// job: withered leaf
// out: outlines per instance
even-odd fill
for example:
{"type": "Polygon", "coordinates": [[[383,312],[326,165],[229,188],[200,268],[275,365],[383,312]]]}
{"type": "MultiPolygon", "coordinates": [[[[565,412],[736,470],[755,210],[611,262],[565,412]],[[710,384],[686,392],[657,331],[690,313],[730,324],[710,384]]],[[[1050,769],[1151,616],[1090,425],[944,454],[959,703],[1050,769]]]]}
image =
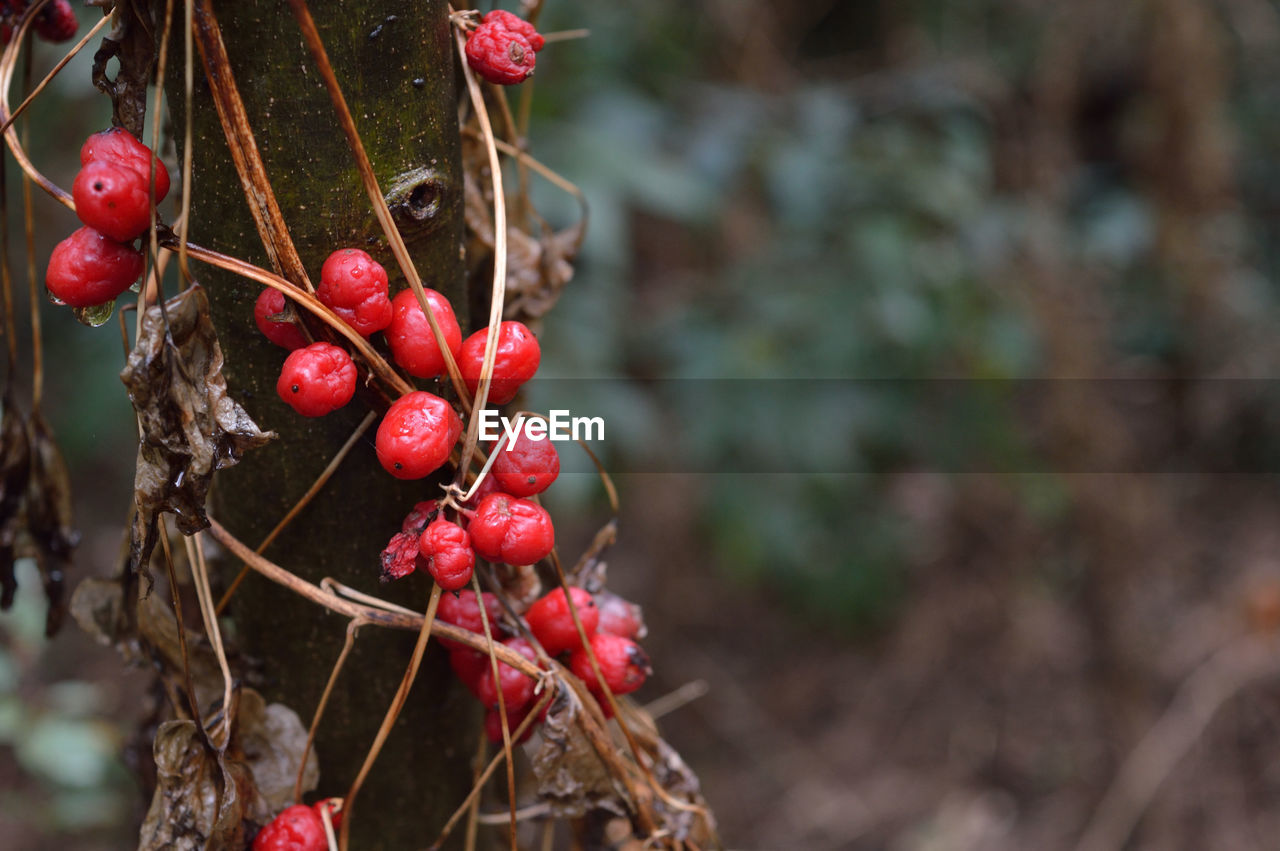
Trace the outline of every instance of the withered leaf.
{"type": "Polygon", "coordinates": [[[26,490],[25,521],[49,605],[46,617],[46,635],[51,636],[57,632],[65,613],[64,592],[64,568],[79,540],[79,534],[73,527],[69,476],[64,460],[48,426],[38,412],[28,419],[28,442],[30,449],[30,468],[26,490]]]}
{"type": "Polygon", "coordinates": [[[163,723],[157,732],[153,748],[157,774],[157,786],[140,832],[139,851],[158,851],[162,849],[239,849],[245,846],[243,822],[255,794],[249,769],[243,764],[226,758],[215,751],[192,720],[176,720],[163,723]]]}
{"type": "MultiPolygon", "coordinates": [[[[236,744],[251,772],[259,798],[248,814],[255,821],[266,822],[276,813],[293,803],[293,787],[307,739],[308,731],[296,712],[282,703],[267,703],[258,692],[245,687],[241,693],[237,718],[236,744]]],[[[308,752],[302,787],[303,793],[314,789],[319,782],[319,761],[313,748],[308,752]]]]}
{"type": "Polygon", "coordinates": [[[276,434],[261,431],[244,410],[227,395],[227,385],[221,372],[223,358],[210,317],[207,297],[201,287],[194,285],[166,302],[163,312],[158,305],[147,309],[138,341],[121,374],[140,422],[141,433],[135,481],[136,513],[132,529],[130,568],[137,571],[145,564],[157,537],[157,520],[161,512],[173,512],[179,530],[189,535],[209,526],[205,512],[205,498],[214,472],[237,463],[244,452],[267,443],[276,434]]]}
{"type": "Polygon", "coordinates": [[[538,798],[548,804],[555,816],[578,817],[593,809],[604,809],[619,815],[627,814],[629,809],[609,768],[601,758],[581,725],[581,718],[586,711],[580,699],[571,687],[561,684],[539,731],[543,742],[532,760],[532,769],[538,784],[538,798]]]}
{"type": "Polygon", "coordinates": [[[155,47],[155,32],[149,4],[132,0],[114,0],[115,16],[111,33],[103,38],[100,47],[93,57],[92,80],[96,88],[110,96],[113,106],[113,125],[122,126],[135,136],[141,138],[144,131],[147,90],[153,68],[155,47]],[[107,77],[110,59],[118,59],[118,66],[114,80],[107,77]]]}
{"type": "Polygon", "coordinates": [[[16,541],[22,526],[20,513],[27,486],[30,464],[29,444],[23,420],[13,401],[10,391],[6,390],[2,399],[3,411],[0,415],[0,609],[8,610],[12,605],[17,587],[14,571],[16,541]]]}

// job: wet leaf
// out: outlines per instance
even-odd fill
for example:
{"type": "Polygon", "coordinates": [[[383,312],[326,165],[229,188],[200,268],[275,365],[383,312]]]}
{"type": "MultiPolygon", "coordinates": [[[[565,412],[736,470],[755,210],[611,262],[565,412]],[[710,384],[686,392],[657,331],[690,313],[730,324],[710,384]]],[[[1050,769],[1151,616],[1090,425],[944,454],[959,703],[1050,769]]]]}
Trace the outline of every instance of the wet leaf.
{"type": "Polygon", "coordinates": [[[146,563],[156,539],[158,518],[162,511],[174,513],[179,530],[190,535],[208,526],[204,504],[214,471],[236,464],[244,452],[267,443],[275,433],[261,431],[244,410],[229,397],[222,371],[223,358],[210,317],[208,299],[201,287],[193,286],[166,302],[163,314],[159,305],[147,309],[138,341],[121,375],[140,421],[141,433],[135,481],[136,514],[132,529],[130,568],[137,571],[146,563]]]}
{"type": "Polygon", "coordinates": [[[136,137],[141,138],[144,131],[147,89],[153,65],[155,45],[155,30],[148,4],[131,0],[114,0],[115,22],[109,35],[103,37],[100,47],[93,56],[92,81],[96,88],[110,96],[113,106],[113,125],[122,126],[136,137]],[[108,64],[113,59],[119,60],[115,79],[107,77],[108,64]]]}
{"type": "Polygon", "coordinates": [[[594,809],[604,809],[621,816],[630,811],[609,768],[601,758],[581,725],[581,719],[586,710],[577,694],[566,685],[558,689],[545,721],[539,731],[543,742],[532,760],[532,769],[538,784],[538,797],[549,805],[553,815],[575,817],[594,809]]]}
{"type": "Polygon", "coordinates": [[[245,765],[223,757],[212,748],[194,722],[188,719],[163,723],[157,732],[153,750],[157,773],[157,786],[140,833],[139,851],[180,848],[201,849],[236,849],[245,847],[243,822],[254,795],[250,771],[245,765]]]}
{"type": "Polygon", "coordinates": [[[29,446],[26,430],[21,416],[14,404],[10,393],[6,392],[2,401],[4,411],[0,415],[0,609],[8,610],[12,605],[17,587],[14,571],[15,549],[22,522],[20,513],[27,486],[30,464],[29,446]]]}
{"type": "Polygon", "coordinates": [[[64,569],[79,539],[79,534],[72,526],[69,476],[64,460],[48,426],[39,414],[33,414],[28,421],[28,442],[31,451],[25,513],[26,530],[31,541],[49,605],[46,621],[46,636],[56,634],[65,613],[64,592],[64,569]]]}

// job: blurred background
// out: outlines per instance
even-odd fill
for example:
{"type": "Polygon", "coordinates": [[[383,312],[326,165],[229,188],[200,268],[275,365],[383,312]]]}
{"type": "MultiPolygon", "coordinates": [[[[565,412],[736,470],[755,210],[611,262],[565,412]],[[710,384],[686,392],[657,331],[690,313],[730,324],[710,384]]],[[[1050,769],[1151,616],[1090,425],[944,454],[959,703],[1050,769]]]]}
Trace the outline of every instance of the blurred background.
{"type": "MultiPolygon", "coordinates": [[[[729,848],[958,850],[1092,848],[1265,849],[1280,835],[1280,659],[1271,640],[1280,623],[1280,387],[1275,380],[1280,309],[1280,9],[1271,0],[1018,0],[591,2],[552,0],[543,13],[542,30],[591,29],[591,38],[552,45],[539,57],[530,151],[585,191],[592,220],[576,276],[540,331],[545,363],[529,403],[605,417],[604,455],[621,489],[620,544],[610,553],[610,587],[644,605],[656,674],[641,699],[704,683],[705,694],[662,717],[662,729],[700,776],[729,848]]],[[[29,580],[14,611],[0,618],[0,831],[10,848],[129,848],[141,804],[118,754],[133,724],[139,679],[70,626],[51,644],[41,638],[43,607],[29,580]]],[[[84,573],[106,571],[118,549],[133,460],[130,410],[117,379],[120,340],[111,326],[92,332],[49,310],[49,416],[73,467],[84,573]]],[[[32,124],[56,180],[69,184],[77,140],[106,124],[106,108],[73,66],[32,124]]],[[[587,473],[566,476],[547,498],[567,549],[584,545],[607,514],[598,487],[587,473]]],[[[540,185],[539,208],[559,227],[573,222],[573,202],[540,185]]],[[[43,252],[73,227],[70,213],[51,211],[43,252]]]]}

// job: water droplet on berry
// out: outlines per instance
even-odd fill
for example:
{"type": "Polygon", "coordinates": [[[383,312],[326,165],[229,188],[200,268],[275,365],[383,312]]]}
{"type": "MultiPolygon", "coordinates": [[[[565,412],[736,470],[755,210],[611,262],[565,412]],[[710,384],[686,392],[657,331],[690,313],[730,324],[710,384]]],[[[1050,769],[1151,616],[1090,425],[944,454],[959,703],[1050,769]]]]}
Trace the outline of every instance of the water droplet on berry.
{"type": "Polygon", "coordinates": [[[115,304],[113,300],[102,304],[79,308],[73,308],[73,313],[78,321],[89,327],[98,327],[108,322],[113,314],[115,304]]]}

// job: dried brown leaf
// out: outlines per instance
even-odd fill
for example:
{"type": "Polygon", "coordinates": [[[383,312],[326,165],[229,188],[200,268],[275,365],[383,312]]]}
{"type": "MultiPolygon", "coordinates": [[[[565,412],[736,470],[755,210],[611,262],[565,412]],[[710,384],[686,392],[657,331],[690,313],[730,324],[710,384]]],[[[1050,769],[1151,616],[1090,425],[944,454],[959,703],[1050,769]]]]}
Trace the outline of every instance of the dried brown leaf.
{"type": "MultiPolygon", "coordinates": [[[[251,772],[259,796],[249,815],[257,822],[266,822],[276,813],[293,803],[293,787],[307,739],[308,731],[295,711],[281,703],[267,704],[260,694],[246,687],[241,693],[237,719],[236,744],[251,772]]],[[[303,775],[302,792],[312,791],[319,783],[319,762],[314,749],[307,751],[308,757],[303,775]]]]}
{"type": "Polygon", "coordinates": [[[538,785],[538,797],[549,805],[551,812],[558,816],[577,817],[595,809],[604,809],[619,815],[626,815],[630,810],[608,766],[601,758],[582,726],[582,719],[586,710],[576,692],[566,684],[560,684],[545,721],[540,729],[541,745],[532,760],[532,769],[538,785]]]}
{"type": "Polygon", "coordinates": [[[69,476],[64,460],[48,426],[37,413],[28,419],[28,442],[30,449],[30,465],[25,502],[25,524],[49,605],[46,617],[45,635],[52,636],[58,630],[66,610],[64,599],[64,568],[79,540],[79,534],[73,527],[69,476]]]}
{"type": "Polygon", "coordinates": [[[121,376],[139,418],[141,433],[135,481],[136,514],[132,531],[130,566],[134,571],[144,565],[156,540],[158,515],[166,511],[174,513],[179,530],[190,535],[208,526],[204,502],[214,471],[236,464],[244,451],[261,446],[276,436],[273,432],[263,432],[237,403],[230,399],[222,372],[223,358],[209,314],[209,304],[203,289],[195,285],[166,302],[163,312],[158,305],[146,310],[140,335],[121,376]]]}
{"type": "Polygon", "coordinates": [[[151,78],[155,47],[155,34],[149,4],[130,0],[115,0],[116,21],[110,34],[102,39],[101,46],[93,57],[92,78],[95,87],[111,97],[113,108],[113,125],[123,127],[135,136],[141,138],[144,128],[148,84],[151,78]],[[108,62],[113,59],[119,60],[115,79],[107,77],[108,62]]]}
{"type": "Polygon", "coordinates": [[[21,509],[26,490],[30,466],[29,444],[22,417],[14,404],[10,394],[6,392],[2,400],[3,412],[0,416],[0,609],[6,610],[11,607],[17,587],[14,571],[15,550],[19,533],[22,527],[21,509]]]}
{"type": "Polygon", "coordinates": [[[225,757],[212,748],[194,721],[176,720],[161,724],[153,747],[158,783],[140,833],[139,851],[158,851],[162,849],[237,849],[246,847],[243,824],[255,796],[251,772],[244,764],[225,757]]]}

